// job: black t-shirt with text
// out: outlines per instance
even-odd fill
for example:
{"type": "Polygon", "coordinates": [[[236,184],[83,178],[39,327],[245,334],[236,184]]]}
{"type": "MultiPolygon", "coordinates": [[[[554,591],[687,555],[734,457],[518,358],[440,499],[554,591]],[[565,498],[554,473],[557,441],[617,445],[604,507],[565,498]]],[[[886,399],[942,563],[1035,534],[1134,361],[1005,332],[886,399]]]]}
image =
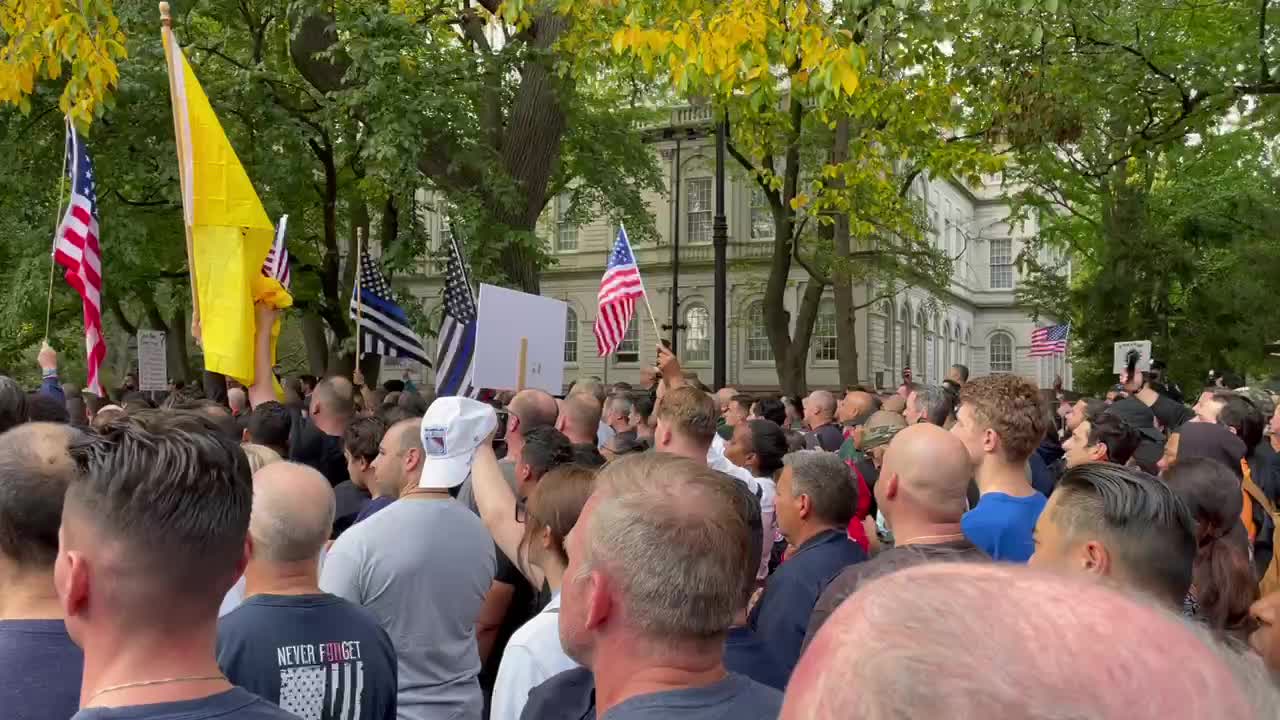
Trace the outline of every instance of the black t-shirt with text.
{"type": "Polygon", "coordinates": [[[382,720],[395,717],[398,675],[396,653],[390,638],[370,612],[331,594],[321,593],[295,596],[255,595],[247,598],[243,604],[218,622],[217,662],[230,681],[302,718],[345,718],[349,720],[382,720]]]}

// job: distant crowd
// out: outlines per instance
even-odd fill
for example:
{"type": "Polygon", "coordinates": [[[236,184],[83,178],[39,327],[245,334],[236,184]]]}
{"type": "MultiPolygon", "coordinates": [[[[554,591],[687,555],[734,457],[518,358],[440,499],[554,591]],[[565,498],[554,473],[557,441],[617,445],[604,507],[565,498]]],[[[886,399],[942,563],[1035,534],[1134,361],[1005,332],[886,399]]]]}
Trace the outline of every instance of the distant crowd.
{"type": "Polygon", "coordinates": [[[44,383],[32,392],[0,375],[0,705],[13,720],[442,720],[1006,718],[1128,720],[1280,717],[1280,560],[1274,552],[1280,496],[1280,409],[1265,391],[1209,387],[1188,407],[1156,372],[1127,371],[1106,398],[1079,397],[1007,375],[973,378],[958,364],[938,386],[905,380],[893,393],[858,387],[797,397],[706,388],[660,345],[655,365],[625,384],[581,378],[560,398],[537,389],[445,398],[402,378],[371,388],[363,376],[284,379],[282,399],[266,366],[250,388],[209,377],[200,389],[173,382],[165,394],[140,393],[132,376],[115,398],[95,398],[61,382],[52,350],[40,352],[44,383]]]}

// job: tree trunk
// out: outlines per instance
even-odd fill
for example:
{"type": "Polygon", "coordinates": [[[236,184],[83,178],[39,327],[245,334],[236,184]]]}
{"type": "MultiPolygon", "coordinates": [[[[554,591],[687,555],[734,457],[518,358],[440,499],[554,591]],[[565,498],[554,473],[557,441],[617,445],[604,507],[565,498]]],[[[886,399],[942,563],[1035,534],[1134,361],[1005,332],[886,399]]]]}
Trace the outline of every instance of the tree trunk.
{"type": "Polygon", "coordinates": [[[168,336],[169,340],[166,344],[168,374],[171,379],[186,381],[190,378],[190,360],[187,342],[189,331],[185,306],[179,302],[174,308],[171,320],[168,325],[168,336]]]}
{"type": "Polygon", "coordinates": [[[315,311],[306,311],[301,316],[301,327],[309,372],[314,375],[321,376],[325,374],[328,364],[328,347],[324,321],[315,311]]]}
{"type": "Polygon", "coordinates": [[[381,356],[369,354],[360,359],[360,366],[365,378],[366,385],[371,388],[376,388],[380,382],[381,356]]]}
{"type": "MultiPolygon", "coordinates": [[[[859,381],[859,361],[856,338],[856,313],[850,269],[848,265],[850,253],[850,225],[847,213],[837,213],[831,229],[835,259],[832,278],[835,307],[837,352],[839,360],[839,383],[845,388],[857,385],[859,381]]],[[[840,165],[847,161],[850,132],[850,122],[847,117],[837,120],[829,162],[833,165],[840,165]]],[[[838,174],[830,183],[833,188],[843,187],[843,176],[838,174]]]]}

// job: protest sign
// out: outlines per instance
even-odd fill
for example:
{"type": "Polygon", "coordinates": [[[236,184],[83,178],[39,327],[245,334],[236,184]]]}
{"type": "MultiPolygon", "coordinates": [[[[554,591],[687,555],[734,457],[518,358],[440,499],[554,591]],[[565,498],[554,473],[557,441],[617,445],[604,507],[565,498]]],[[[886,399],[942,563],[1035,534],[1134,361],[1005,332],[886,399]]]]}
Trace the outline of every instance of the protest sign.
{"type": "Polygon", "coordinates": [[[145,392],[166,390],[168,385],[166,355],[166,337],[165,332],[152,330],[138,330],[137,337],[139,390],[145,392]]]}
{"type": "Polygon", "coordinates": [[[504,390],[538,388],[557,396],[563,389],[565,330],[567,304],[561,301],[490,285],[480,284],[472,386],[504,390]]]}
{"type": "Polygon", "coordinates": [[[1127,368],[1130,353],[1136,352],[1138,356],[1136,370],[1145,372],[1150,369],[1152,346],[1151,341],[1132,341],[1118,342],[1114,344],[1113,365],[1113,372],[1117,374],[1124,372],[1127,368]]]}

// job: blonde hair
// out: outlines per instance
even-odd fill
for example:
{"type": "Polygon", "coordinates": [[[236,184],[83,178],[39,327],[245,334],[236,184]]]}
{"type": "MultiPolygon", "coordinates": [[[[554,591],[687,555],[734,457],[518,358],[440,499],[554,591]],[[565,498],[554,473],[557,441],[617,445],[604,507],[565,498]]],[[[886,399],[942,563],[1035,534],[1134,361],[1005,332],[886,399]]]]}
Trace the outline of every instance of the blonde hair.
{"type": "Polygon", "coordinates": [[[276,463],[283,462],[284,458],[275,450],[267,446],[253,443],[242,443],[241,448],[247,457],[251,468],[251,472],[255,473],[262,468],[268,465],[276,463]]]}

